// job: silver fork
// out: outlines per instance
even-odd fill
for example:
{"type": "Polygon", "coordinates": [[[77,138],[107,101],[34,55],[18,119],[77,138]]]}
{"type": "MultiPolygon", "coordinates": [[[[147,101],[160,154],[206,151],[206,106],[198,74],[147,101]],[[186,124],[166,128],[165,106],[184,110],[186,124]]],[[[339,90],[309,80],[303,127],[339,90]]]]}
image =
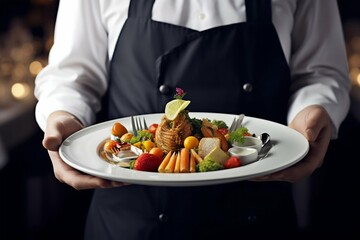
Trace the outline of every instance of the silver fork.
{"type": "Polygon", "coordinates": [[[242,122],[245,116],[244,114],[241,114],[237,117],[235,117],[229,129],[229,132],[233,132],[234,131],[240,127],[241,127],[242,122]]]}
{"type": "Polygon", "coordinates": [[[148,128],[146,123],[145,118],[142,118],[142,122],[140,118],[141,117],[137,117],[131,116],[131,121],[133,133],[136,137],[138,135],[138,131],[144,130],[148,128]]]}

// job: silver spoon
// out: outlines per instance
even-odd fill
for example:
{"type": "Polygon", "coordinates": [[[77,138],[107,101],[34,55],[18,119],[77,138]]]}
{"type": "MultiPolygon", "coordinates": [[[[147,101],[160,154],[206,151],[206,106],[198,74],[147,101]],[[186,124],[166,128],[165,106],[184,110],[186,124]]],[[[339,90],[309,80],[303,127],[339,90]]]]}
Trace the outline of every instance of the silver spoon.
{"type": "Polygon", "coordinates": [[[262,147],[258,154],[258,160],[264,159],[266,157],[273,145],[271,141],[270,135],[267,133],[262,133],[260,137],[260,138],[262,141],[263,142],[262,147]]]}
{"type": "Polygon", "coordinates": [[[262,133],[260,136],[260,138],[262,142],[262,147],[264,147],[271,139],[269,134],[267,133],[262,133]]]}

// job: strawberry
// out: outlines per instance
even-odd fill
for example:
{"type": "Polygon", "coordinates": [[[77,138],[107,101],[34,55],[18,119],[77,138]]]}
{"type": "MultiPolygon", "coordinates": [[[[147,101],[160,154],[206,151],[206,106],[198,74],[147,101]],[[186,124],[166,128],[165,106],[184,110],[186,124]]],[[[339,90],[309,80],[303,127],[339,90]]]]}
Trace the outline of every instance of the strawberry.
{"type": "Polygon", "coordinates": [[[134,170],[156,172],[162,161],[162,158],[153,154],[147,153],[142,153],[136,160],[134,166],[134,170]]]}

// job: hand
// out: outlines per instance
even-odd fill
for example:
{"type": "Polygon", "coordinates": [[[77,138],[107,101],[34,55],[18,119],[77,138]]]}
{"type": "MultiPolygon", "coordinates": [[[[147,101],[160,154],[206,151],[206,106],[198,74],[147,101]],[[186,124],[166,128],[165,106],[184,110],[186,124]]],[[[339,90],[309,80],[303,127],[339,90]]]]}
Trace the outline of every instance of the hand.
{"type": "Polygon", "coordinates": [[[299,112],[289,126],[304,135],[307,140],[309,141],[310,147],[308,154],[303,159],[293,166],[272,174],[254,179],[256,181],[287,181],[293,183],[309,176],[318,168],[322,165],[331,138],[332,128],[332,124],[329,116],[324,108],[320,106],[314,105],[306,108],[299,112]]]}
{"type": "Polygon", "coordinates": [[[43,141],[43,145],[48,151],[52,163],[55,176],[59,181],[67,184],[78,190],[82,189],[99,188],[103,188],[119,186],[126,185],[123,183],[115,182],[92,176],[80,172],[66,164],[60,157],[58,150],[62,142],[69,136],[73,133],[83,128],[83,125],[72,115],[66,112],[58,111],[51,114],[48,119],[44,137],[43,141]]]}

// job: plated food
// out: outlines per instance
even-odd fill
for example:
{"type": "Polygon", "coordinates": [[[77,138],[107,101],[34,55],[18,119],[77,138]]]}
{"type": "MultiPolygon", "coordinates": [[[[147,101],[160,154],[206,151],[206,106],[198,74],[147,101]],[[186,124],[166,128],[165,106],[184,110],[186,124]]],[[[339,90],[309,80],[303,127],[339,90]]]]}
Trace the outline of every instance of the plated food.
{"type": "MultiPolygon", "coordinates": [[[[189,112],[186,108],[192,102],[183,99],[185,92],[178,88],[174,100],[167,103],[165,110],[160,122],[154,122],[144,129],[140,130],[135,133],[128,130],[120,121],[116,121],[109,132],[109,139],[104,144],[101,150],[101,156],[107,161],[116,163],[120,166],[135,170],[151,172],[168,173],[186,173],[207,172],[240,167],[255,161],[254,157],[254,151],[242,151],[240,155],[228,150],[256,139],[262,142],[257,136],[242,125],[230,132],[228,125],[221,119],[210,119],[205,117],[201,118],[190,117],[189,112]],[[252,157],[250,162],[248,157],[252,157]]],[[[248,146],[254,149],[256,153],[260,150],[259,146],[248,146]]]]}
{"type": "MultiPolygon", "coordinates": [[[[243,165],[239,167],[217,171],[189,173],[164,173],[132,170],[127,167],[118,167],[124,162],[112,162],[102,156],[103,152],[104,143],[109,140],[109,135],[111,135],[111,129],[115,122],[119,122],[124,125],[131,134],[132,129],[131,118],[125,117],[102,122],[85,128],[73,134],[64,140],[59,149],[60,156],[66,164],[84,173],[113,181],[124,182],[132,184],[140,184],[154,186],[172,186],[176,187],[193,186],[202,186],[234,182],[250,179],[269,174],[286,168],[300,161],[307,153],[309,149],[309,143],[303,135],[296,131],[284,125],[263,119],[247,116],[243,119],[243,125],[247,127],[248,129],[257,133],[263,133],[267,132],[271,137],[271,142],[274,144],[269,153],[264,160],[258,160],[250,164],[243,165]]],[[[239,116],[232,114],[204,112],[191,112],[189,114],[191,118],[202,119],[220,119],[229,125],[239,116]]],[[[164,113],[156,113],[152,114],[136,115],[135,118],[141,119],[145,118],[148,123],[148,129],[152,123],[160,123],[164,113]]]]}

